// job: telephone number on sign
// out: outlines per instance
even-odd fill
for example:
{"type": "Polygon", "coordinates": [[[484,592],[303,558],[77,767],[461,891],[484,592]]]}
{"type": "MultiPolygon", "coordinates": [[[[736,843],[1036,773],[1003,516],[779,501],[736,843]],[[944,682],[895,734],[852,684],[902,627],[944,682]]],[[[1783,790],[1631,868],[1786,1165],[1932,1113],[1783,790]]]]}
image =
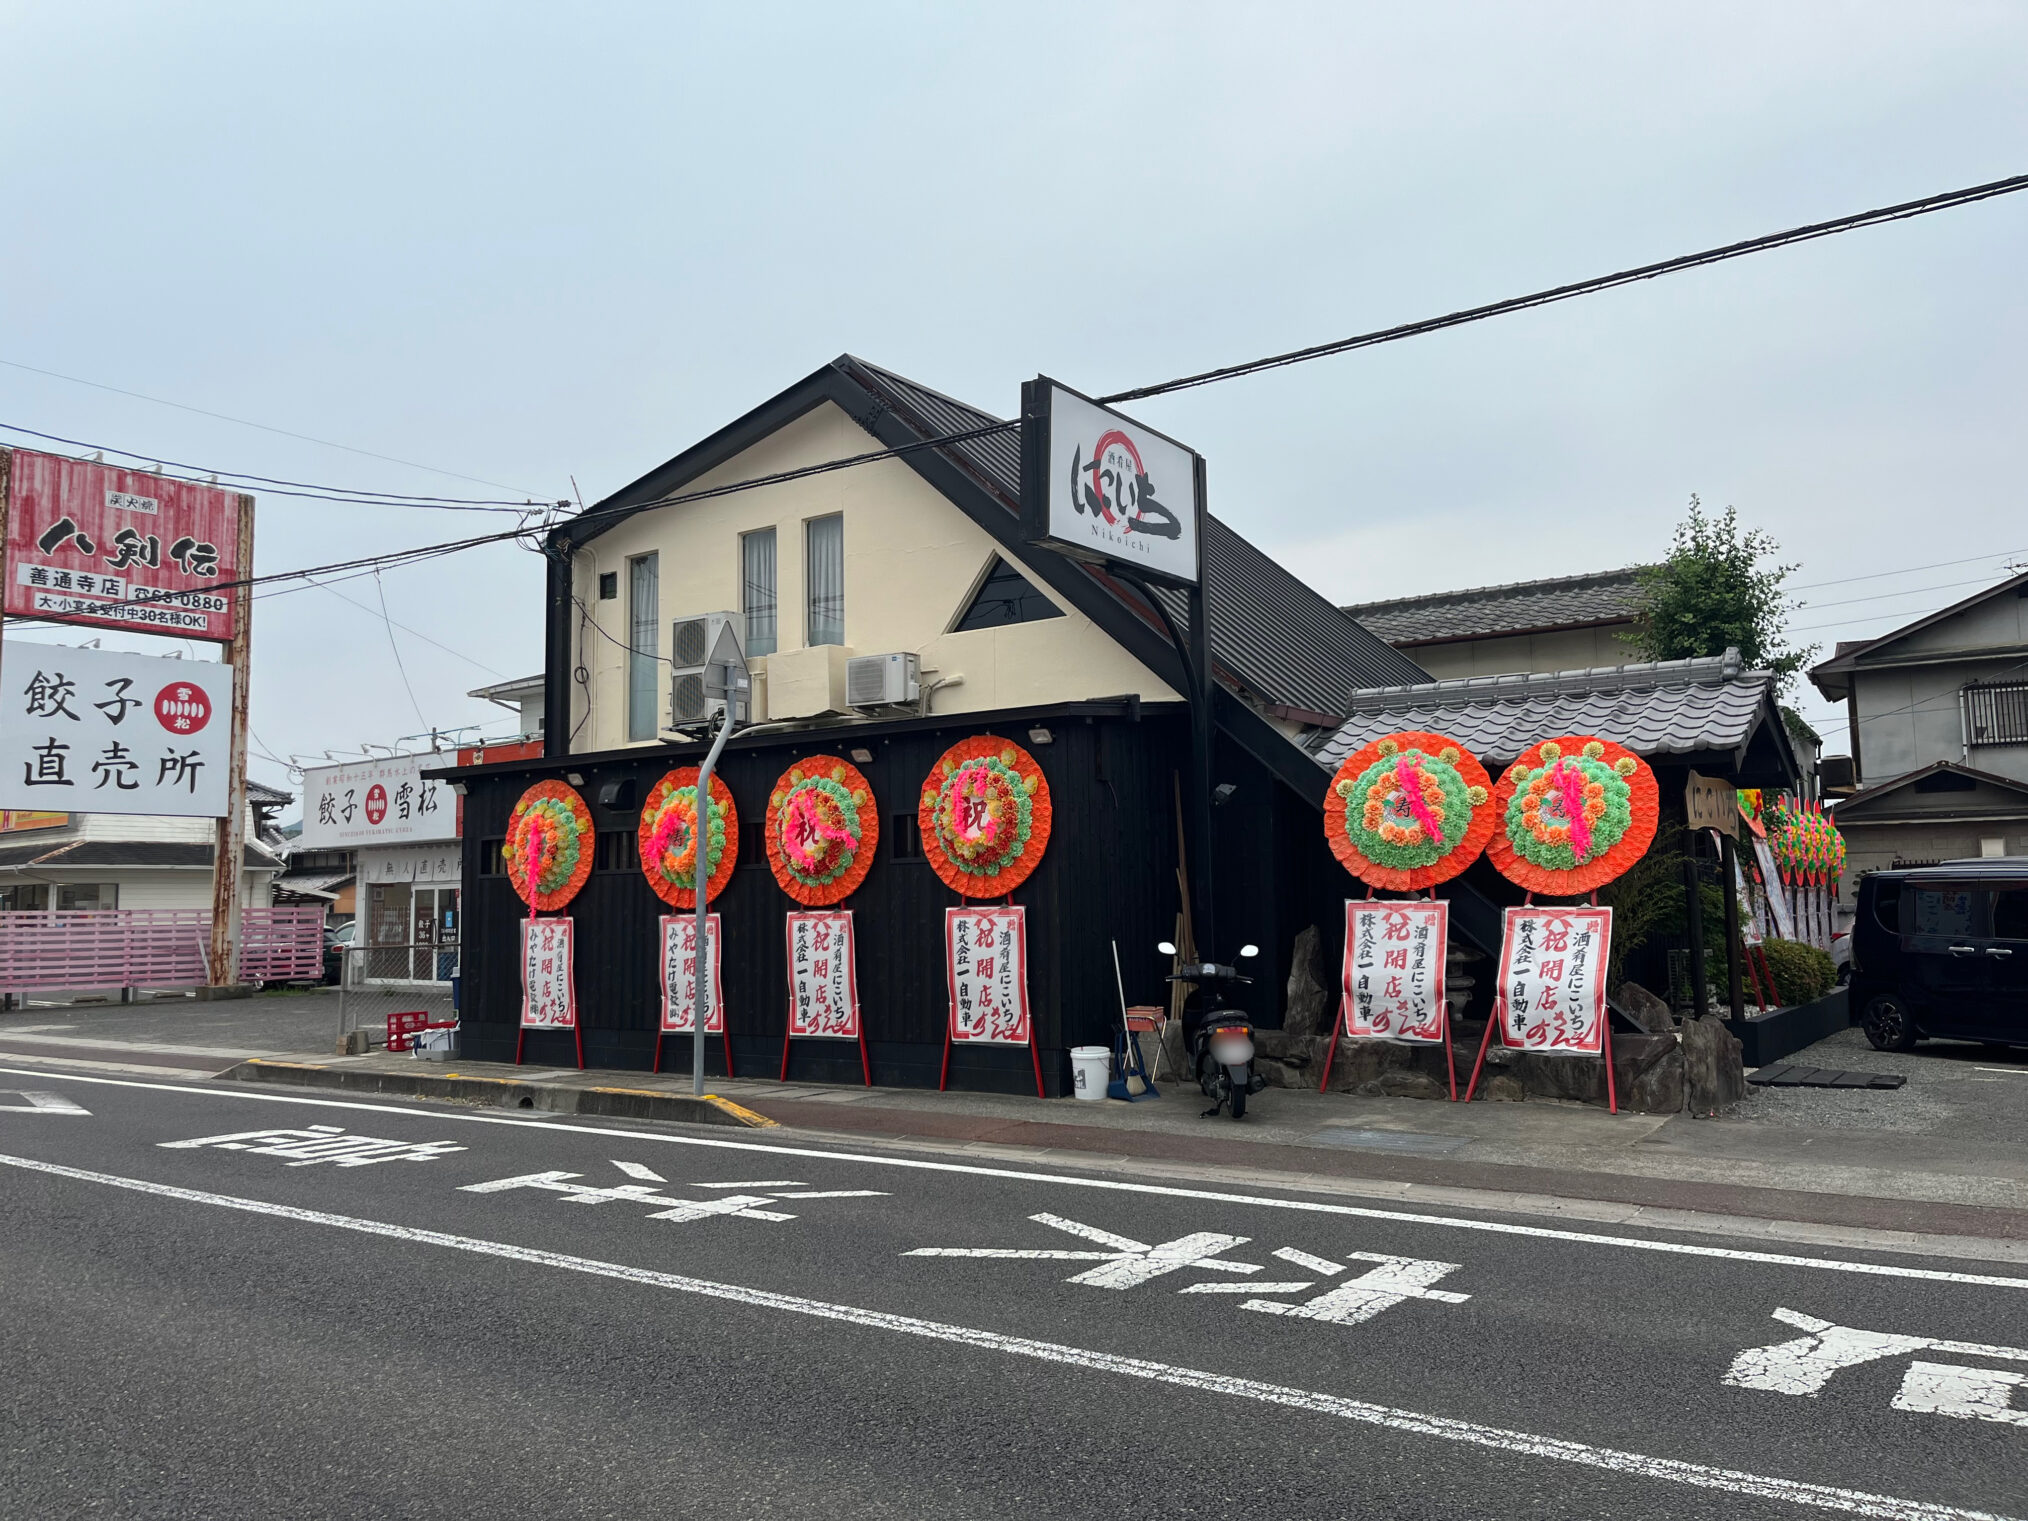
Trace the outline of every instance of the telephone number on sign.
{"type": "Polygon", "coordinates": [[[209,630],[211,623],[210,615],[203,612],[192,612],[154,604],[134,604],[111,602],[56,593],[37,592],[34,604],[36,612],[77,615],[199,631],[209,630]]]}

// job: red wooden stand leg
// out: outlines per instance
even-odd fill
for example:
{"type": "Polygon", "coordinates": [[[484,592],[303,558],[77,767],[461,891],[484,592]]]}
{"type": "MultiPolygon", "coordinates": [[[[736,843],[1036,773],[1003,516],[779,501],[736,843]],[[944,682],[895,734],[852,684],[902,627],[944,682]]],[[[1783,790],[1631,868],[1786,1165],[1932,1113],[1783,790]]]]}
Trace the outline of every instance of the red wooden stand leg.
{"type": "Polygon", "coordinates": [[[1486,1031],[1479,1049],[1463,1100],[1468,1103],[1472,1100],[1491,1041],[1495,1029],[1502,1017],[1500,1002],[1496,1001],[1488,1021],[1486,1031]]]}
{"type": "Polygon", "coordinates": [[[862,1069],[865,1087],[871,1088],[870,1061],[870,1054],[862,1020],[859,1038],[859,1043],[862,1059],[862,1069]]]}
{"type": "Polygon", "coordinates": [[[729,1027],[722,1032],[722,1039],[727,1079],[736,1078],[730,1044],[729,1027]]]}
{"type": "Polygon", "coordinates": [[[1616,1082],[1613,1065],[1613,1054],[1610,1027],[1610,1016],[1608,1012],[1602,1034],[1602,1039],[1604,1050],[1609,1106],[1609,1113],[1617,1115],[1616,1082]]]}
{"type": "Polygon", "coordinates": [[[779,1076],[778,1081],[786,1082],[790,1051],[790,1036],[785,1027],[779,1076]]]}
{"type": "Polygon", "coordinates": [[[1334,1021],[1334,1028],[1318,1090],[1320,1094],[1326,1091],[1335,1057],[1336,1048],[1342,1031],[1343,1023],[1342,1012],[1334,1021]]]}
{"type": "Polygon", "coordinates": [[[659,1074],[662,1057],[663,1038],[659,1027],[654,1040],[654,1055],[651,1070],[651,1074],[659,1074]]]}
{"type": "Polygon", "coordinates": [[[938,1092],[946,1091],[952,1048],[952,1042],[950,1032],[947,1024],[946,1038],[942,1061],[938,1092]]]}
{"type": "Polygon", "coordinates": [[[1030,1049],[1038,1099],[1045,1097],[1039,1059],[1039,1050],[1032,1024],[1031,1031],[1030,1049]]]}
{"type": "Polygon", "coordinates": [[[1449,1097],[1451,1102],[1458,1102],[1455,1057],[1447,1008],[1444,1013],[1444,1045],[1449,1086],[1449,1097]]]}
{"type": "Polygon", "coordinates": [[[573,1025],[573,1031],[575,1038],[578,1070],[583,1071],[585,1066],[582,1043],[581,1026],[573,1025]]]}
{"type": "Polygon", "coordinates": [[[518,1031],[515,1061],[517,1066],[522,1064],[525,1041],[526,1027],[524,1026],[518,1031]]]}

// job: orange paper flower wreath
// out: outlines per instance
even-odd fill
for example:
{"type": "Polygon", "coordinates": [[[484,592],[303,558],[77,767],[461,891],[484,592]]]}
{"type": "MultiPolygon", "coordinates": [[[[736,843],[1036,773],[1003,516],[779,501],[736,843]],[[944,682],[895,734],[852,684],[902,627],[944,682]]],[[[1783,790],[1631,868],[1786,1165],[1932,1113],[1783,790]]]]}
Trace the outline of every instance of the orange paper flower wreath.
{"type": "Polygon", "coordinates": [[[583,887],[592,869],[594,829],[587,805],[575,789],[562,781],[546,780],[529,786],[513,808],[502,850],[503,869],[518,896],[538,911],[555,911],[567,905],[583,887]],[[531,902],[531,873],[536,888],[531,902]]]}
{"type": "Polygon", "coordinates": [[[870,782],[854,765],[835,755],[814,755],[794,763],[777,781],[768,800],[765,834],[770,869],[782,889],[798,902],[815,908],[842,902],[863,883],[873,863],[880,835],[878,810],[870,782]]]}
{"type": "Polygon", "coordinates": [[[1033,756],[1019,746],[999,736],[985,735],[962,740],[943,753],[923,783],[918,818],[923,851],[939,878],[965,899],[987,899],[1006,896],[1032,873],[1047,845],[1053,812],[1048,785],[1033,756]]]}
{"type": "Polygon", "coordinates": [[[1462,873],[1485,847],[1495,825],[1496,811],[1491,804],[1491,780],[1482,765],[1457,742],[1435,732],[1407,731],[1383,736],[1348,756],[1335,774],[1324,803],[1325,831],[1334,856],[1356,877],[1374,887],[1407,892],[1433,886],[1462,873]]]}
{"type": "MultiPolygon", "coordinates": [[[[668,771],[648,794],[637,831],[640,867],[650,886],[663,901],[680,910],[695,909],[695,792],[700,768],[694,766],[668,771]]],[[[706,884],[707,900],[717,897],[728,883],[737,862],[738,822],[734,801],[721,776],[713,774],[711,790],[711,826],[706,858],[711,864],[706,884]]]]}
{"type": "Polygon", "coordinates": [[[1503,775],[1495,791],[1492,811],[1499,822],[1485,852],[1497,870],[1524,890],[1564,898],[1586,894],[1620,876],[1648,851],[1659,823],[1659,790],[1651,767],[1623,746],[1594,736],[1576,735],[1542,741],[1526,751],[1503,775]]]}

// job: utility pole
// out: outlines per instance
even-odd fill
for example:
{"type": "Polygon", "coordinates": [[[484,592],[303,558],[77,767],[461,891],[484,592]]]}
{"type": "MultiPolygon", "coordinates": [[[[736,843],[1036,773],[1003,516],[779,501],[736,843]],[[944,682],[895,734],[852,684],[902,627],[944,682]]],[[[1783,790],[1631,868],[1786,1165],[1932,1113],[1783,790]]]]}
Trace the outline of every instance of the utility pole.
{"type": "Polygon", "coordinates": [[[234,608],[233,635],[226,647],[226,659],[231,668],[231,702],[226,813],[215,823],[211,921],[206,980],[211,988],[226,988],[238,982],[237,954],[242,928],[241,886],[246,833],[247,795],[247,744],[250,685],[251,589],[247,582],[253,572],[254,498],[245,494],[238,497],[237,548],[238,584],[230,590],[234,608]]]}

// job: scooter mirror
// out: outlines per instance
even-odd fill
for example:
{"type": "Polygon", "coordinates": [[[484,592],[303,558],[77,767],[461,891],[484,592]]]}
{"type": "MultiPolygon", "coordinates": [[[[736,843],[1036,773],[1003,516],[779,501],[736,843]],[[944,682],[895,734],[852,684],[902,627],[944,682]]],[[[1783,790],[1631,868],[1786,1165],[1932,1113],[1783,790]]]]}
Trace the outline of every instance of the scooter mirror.
{"type": "Polygon", "coordinates": [[[1173,943],[1166,941],[1158,942],[1157,949],[1161,954],[1172,956],[1177,955],[1177,948],[1173,943]]]}
{"type": "Polygon", "coordinates": [[[1240,949],[1239,956],[1243,959],[1250,959],[1258,956],[1259,952],[1257,945],[1247,944],[1240,949]]]}

